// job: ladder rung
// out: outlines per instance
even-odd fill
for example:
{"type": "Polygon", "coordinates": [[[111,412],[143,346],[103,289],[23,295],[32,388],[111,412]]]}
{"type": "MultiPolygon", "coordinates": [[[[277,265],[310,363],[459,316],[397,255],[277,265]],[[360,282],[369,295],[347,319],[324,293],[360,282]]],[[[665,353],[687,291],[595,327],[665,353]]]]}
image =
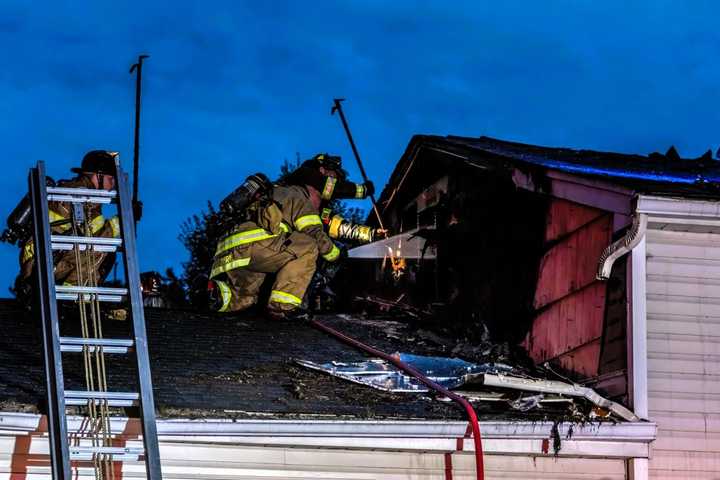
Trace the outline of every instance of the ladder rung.
{"type": "Polygon", "coordinates": [[[48,194],[82,195],[96,196],[100,197],[115,198],[117,195],[117,190],[112,190],[96,189],[64,187],[47,187],[48,194]]]}
{"type": "Polygon", "coordinates": [[[112,199],[107,197],[95,196],[86,196],[64,195],[52,194],[48,196],[48,201],[62,202],[79,203],[107,204],[111,203],[112,199]]]}
{"type": "Polygon", "coordinates": [[[127,288],[107,287],[80,286],[72,285],[58,285],[55,290],[59,293],[72,293],[95,294],[120,295],[127,295],[127,288]]]}
{"type": "Polygon", "coordinates": [[[144,449],[137,447],[115,447],[93,446],[69,446],[70,460],[77,461],[93,461],[96,455],[101,456],[112,455],[112,461],[138,461],[144,454],[144,449]]]}
{"type": "MultiPolygon", "coordinates": [[[[118,303],[123,301],[123,296],[115,295],[106,295],[84,294],[82,300],[86,302],[90,302],[96,300],[101,302],[118,303]]],[[[75,301],[79,300],[79,294],[63,293],[59,293],[55,296],[57,300],[64,300],[75,301]]]]}
{"type": "MultiPolygon", "coordinates": [[[[79,251],[85,251],[89,245],[83,244],[59,243],[52,242],[52,250],[69,251],[74,249],[76,244],[79,251]]],[[[102,252],[106,253],[113,252],[117,251],[117,247],[112,245],[92,245],[92,250],[98,252],[102,252]]]]}
{"type": "Polygon", "coordinates": [[[118,238],[96,237],[78,236],[51,235],[51,242],[78,244],[91,245],[120,246],[122,243],[122,239],[118,238]]]}
{"type": "Polygon", "coordinates": [[[90,352],[95,352],[97,347],[102,347],[102,352],[110,354],[123,354],[128,352],[129,348],[134,347],[134,341],[130,339],[102,339],[90,338],[68,337],[60,337],[60,346],[62,352],[81,353],[86,346],[90,352]]]}
{"type": "Polygon", "coordinates": [[[117,192],[113,190],[110,191],[98,189],[75,188],[49,187],[47,189],[49,201],[57,201],[77,203],[92,203],[105,204],[109,203],[117,196],[117,192]]]}
{"type": "Polygon", "coordinates": [[[96,298],[99,301],[114,302],[118,302],[122,301],[124,296],[127,295],[128,290],[125,288],[103,287],[71,286],[61,285],[56,287],[56,298],[59,300],[78,300],[81,295],[85,301],[91,301],[96,298]]]}
{"type": "Polygon", "coordinates": [[[106,401],[108,406],[115,407],[128,407],[138,405],[139,394],[134,392],[111,392],[89,391],[75,391],[67,390],[65,393],[65,401],[66,405],[82,406],[91,401],[99,404],[106,401]]]}

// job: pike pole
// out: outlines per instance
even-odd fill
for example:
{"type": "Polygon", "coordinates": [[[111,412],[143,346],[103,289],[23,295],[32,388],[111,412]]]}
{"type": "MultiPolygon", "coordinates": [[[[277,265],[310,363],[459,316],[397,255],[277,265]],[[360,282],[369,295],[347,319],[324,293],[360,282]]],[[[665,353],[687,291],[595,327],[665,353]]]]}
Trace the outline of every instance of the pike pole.
{"type": "MultiPolygon", "coordinates": [[[[368,178],[354,141],[346,119],[341,104],[346,99],[336,98],[334,101],[334,105],[331,110],[331,116],[337,111],[341,120],[359,168],[364,182],[369,182],[368,178]]],[[[386,237],[388,232],[385,229],[376,201],[374,194],[370,196],[373,209],[378,220],[380,228],[385,232],[386,237]]]]}
{"type": "MultiPolygon", "coordinates": [[[[142,71],[143,61],[150,55],[139,55],[137,63],[133,64],[128,72],[131,74],[137,69],[136,80],[135,111],[134,147],[133,180],[133,186],[132,199],[133,209],[138,208],[138,192],[139,170],[139,151],[140,147],[139,143],[140,125],[141,99],[142,71]]],[[[137,226],[137,217],[135,220],[135,226],[137,226]]]]}

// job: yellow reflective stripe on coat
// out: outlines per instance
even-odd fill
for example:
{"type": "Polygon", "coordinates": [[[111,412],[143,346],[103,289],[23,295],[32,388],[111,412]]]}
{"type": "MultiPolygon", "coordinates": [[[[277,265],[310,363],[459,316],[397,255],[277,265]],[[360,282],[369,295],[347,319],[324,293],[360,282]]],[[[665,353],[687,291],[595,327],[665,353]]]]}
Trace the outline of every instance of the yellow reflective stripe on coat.
{"type": "Polygon", "coordinates": [[[340,249],[335,245],[333,245],[332,249],[327,253],[323,255],[323,258],[327,261],[331,262],[336,261],[340,254],[340,249]]]}
{"type": "Polygon", "coordinates": [[[101,230],[103,227],[105,223],[105,219],[103,215],[98,215],[90,221],[90,225],[89,223],[91,233],[94,234],[101,230]]]}
{"type": "Polygon", "coordinates": [[[224,252],[237,246],[251,243],[274,237],[276,236],[263,229],[256,229],[247,231],[235,233],[227,237],[219,242],[215,254],[216,256],[224,252]]]}
{"type": "Polygon", "coordinates": [[[332,210],[329,208],[323,208],[321,214],[321,219],[325,224],[329,223],[330,219],[330,214],[331,216],[332,210]]]}
{"type": "Polygon", "coordinates": [[[52,210],[49,210],[49,219],[51,223],[54,222],[59,221],[66,220],[66,218],[60,214],[52,210]]]}
{"type": "Polygon", "coordinates": [[[232,296],[232,292],[229,286],[225,282],[219,281],[215,281],[219,288],[222,300],[222,304],[218,311],[221,312],[227,311],[228,307],[229,308],[232,296]]]}
{"type": "Polygon", "coordinates": [[[22,259],[21,262],[24,263],[29,260],[33,258],[34,254],[34,243],[33,239],[29,239],[25,245],[23,247],[22,259]]]}
{"type": "Polygon", "coordinates": [[[322,225],[322,221],[319,215],[315,214],[310,214],[297,218],[294,223],[297,230],[301,231],[309,227],[318,225],[322,225]]]}
{"type": "Polygon", "coordinates": [[[363,184],[356,184],[356,191],[355,198],[360,199],[364,198],[365,194],[365,188],[363,184]]]}
{"type": "Polygon", "coordinates": [[[321,196],[322,199],[326,200],[330,200],[336,184],[337,178],[331,176],[327,176],[325,184],[321,196]]]}
{"type": "Polygon", "coordinates": [[[269,300],[271,302],[294,305],[299,307],[302,303],[302,299],[294,295],[289,293],[276,290],[272,290],[269,300]]]}
{"type": "Polygon", "coordinates": [[[290,233],[291,232],[291,228],[287,223],[283,222],[280,223],[280,228],[283,232],[288,233],[290,233]]]}
{"type": "Polygon", "coordinates": [[[113,237],[118,238],[120,237],[120,224],[119,217],[117,216],[113,216],[109,221],[111,228],[113,237]]]}
{"type": "MultiPolygon", "coordinates": [[[[49,210],[49,219],[50,223],[67,221],[68,219],[62,215],[52,210],[49,210]]],[[[50,228],[57,228],[61,232],[65,232],[71,228],[71,224],[68,220],[68,222],[60,225],[53,226],[50,228]]]]}
{"type": "Polygon", "coordinates": [[[211,279],[222,273],[225,273],[232,270],[249,265],[251,259],[249,257],[243,258],[233,259],[232,253],[225,256],[217,260],[213,265],[210,276],[211,279]]]}

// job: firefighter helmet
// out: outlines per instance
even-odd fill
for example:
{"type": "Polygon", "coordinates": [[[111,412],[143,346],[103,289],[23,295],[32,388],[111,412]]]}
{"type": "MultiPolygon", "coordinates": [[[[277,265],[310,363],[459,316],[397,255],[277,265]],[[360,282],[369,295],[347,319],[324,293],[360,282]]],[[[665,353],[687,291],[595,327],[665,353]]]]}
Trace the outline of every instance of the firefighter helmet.
{"type": "Polygon", "coordinates": [[[75,173],[82,173],[86,172],[97,173],[108,175],[116,175],[116,167],[115,160],[119,153],[103,150],[94,150],[89,152],[84,156],[80,167],[70,169],[75,173]]]}

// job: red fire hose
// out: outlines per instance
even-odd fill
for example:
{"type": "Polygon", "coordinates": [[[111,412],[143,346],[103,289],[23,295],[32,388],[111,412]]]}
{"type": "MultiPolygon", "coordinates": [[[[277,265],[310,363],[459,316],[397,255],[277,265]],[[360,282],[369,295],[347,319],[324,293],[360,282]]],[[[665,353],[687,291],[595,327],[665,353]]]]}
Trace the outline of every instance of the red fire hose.
{"type": "Polygon", "coordinates": [[[400,359],[369,346],[311,318],[310,322],[313,326],[350,345],[374,356],[379,357],[391,363],[404,372],[414,377],[431,389],[451,399],[464,408],[471,425],[475,449],[476,469],[476,478],[479,480],[484,480],[484,465],[481,436],[477,416],[471,404],[464,398],[452,392],[431,380],[411,366],[401,361],[400,359]]]}

